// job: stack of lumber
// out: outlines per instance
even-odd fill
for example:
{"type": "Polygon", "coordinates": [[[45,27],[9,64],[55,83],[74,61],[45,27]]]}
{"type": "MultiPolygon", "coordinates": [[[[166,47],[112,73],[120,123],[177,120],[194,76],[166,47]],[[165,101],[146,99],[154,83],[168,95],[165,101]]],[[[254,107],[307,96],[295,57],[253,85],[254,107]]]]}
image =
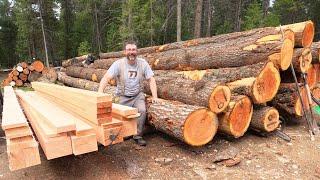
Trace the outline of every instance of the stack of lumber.
{"type": "Polygon", "coordinates": [[[90,125],[94,130],[97,137],[97,141],[101,144],[105,146],[112,144],[119,143],[123,141],[123,137],[125,137],[136,134],[136,130],[128,129],[128,133],[126,128],[130,128],[130,123],[136,123],[137,110],[135,109],[122,110],[116,106],[116,104],[112,105],[112,96],[103,93],[99,93],[90,91],[51,84],[44,83],[40,82],[33,82],[32,85],[33,88],[38,94],[63,108],[68,112],[82,121],[90,125]],[[126,118],[130,121],[129,125],[123,122],[123,119],[112,118],[112,111],[118,110],[119,111],[124,112],[124,118],[126,118]],[[135,113],[130,114],[131,111],[135,113]],[[126,115],[132,115],[132,117],[128,116],[126,115]]]}
{"type": "Polygon", "coordinates": [[[23,86],[27,83],[39,80],[50,82],[55,82],[57,79],[57,75],[56,71],[52,68],[46,68],[43,63],[39,60],[38,60],[36,61],[35,61],[29,65],[29,64],[25,62],[21,62],[16,65],[8,75],[8,77],[2,81],[2,86],[8,86],[6,85],[16,86],[18,87],[23,86]]]}
{"type": "MultiPolygon", "coordinates": [[[[312,43],[314,35],[314,24],[310,21],[276,27],[268,27],[204,38],[197,39],[138,49],[139,56],[145,59],[154,71],[157,85],[158,96],[163,99],[162,104],[156,104],[148,103],[148,122],[158,129],[191,145],[199,146],[209,142],[214,135],[216,129],[221,133],[235,137],[242,137],[249,127],[256,130],[270,132],[276,129],[280,123],[278,108],[284,105],[290,105],[288,109],[292,109],[291,105],[296,102],[291,99],[282,100],[283,87],[287,85],[280,82],[291,81],[287,70],[292,62],[296,73],[308,72],[308,83],[313,89],[312,83],[317,82],[319,75],[309,75],[319,70],[319,48],[318,43],[312,43]],[[190,140],[188,133],[204,138],[190,140]],[[215,124],[216,116],[219,123],[215,124]],[[212,132],[209,137],[207,130],[212,132]],[[188,124],[193,124],[190,129],[188,124]],[[201,126],[206,127],[201,130],[201,126]]],[[[118,59],[124,57],[124,52],[100,53],[101,59],[95,61],[91,67],[82,67],[76,64],[68,64],[65,73],[59,73],[58,79],[66,85],[78,88],[96,91],[103,76],[111,65],[118,59]]],[[[144,92],[150,96],[151,92],[147,81],[144,85],[144,92]]],[[[108,86],[104,91],[112,94],[112,86],[108,86]]],[[[294,97],[293,90],[289,97],[294,97]]],[[[297,107],[301,109],[298,103],[297,107]]]]}
{"type": "Polygon", "coordinates": [[[41,163],[39,153],[38,144],[33,135],[33,133],[28,123],[26,118],[23,113],[16,96],[11,86],[5,86],[4,89],[4,94],[3,98],[4,100],[2,116],[2,128],[5,133],[7,145],[7,151],[9,163],[9,167],[11,171],[12,171],[32,166],[37,165],[41,163]]]}
{"type": "Polygon", "coordinates": [[[40,96],[40,95],[34,92],[24,92],[20,90],[15,90],[19,98],[26,115],[27,116],[44,152],[48,160],[65,156],[73,154],[78,155],[90,152],[97,151],[97,147],[96,136],[92,127],[85,123],[80,120],[71,114],[65,111],[53,103],[40,96]]]}

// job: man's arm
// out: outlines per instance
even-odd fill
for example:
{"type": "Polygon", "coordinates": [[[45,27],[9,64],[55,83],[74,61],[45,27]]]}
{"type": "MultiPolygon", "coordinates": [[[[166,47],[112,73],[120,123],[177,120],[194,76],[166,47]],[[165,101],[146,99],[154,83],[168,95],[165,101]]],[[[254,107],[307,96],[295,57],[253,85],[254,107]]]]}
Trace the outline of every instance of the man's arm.
{"type": "Polygon", "coordinates": [[[157,88],[155,79],[153,76],[149,78],[149,83],[152,95],[152,98],[153,102],[157,102],[159,101],[158,99],[157,92],[157,88]]]}
{"type": "Polygon", "coordinates": [[[103,92],[108,83],[112,78],[108,73],[106,73],[101,80],[99,86],[98,92],[104,93],[103,92]]]}

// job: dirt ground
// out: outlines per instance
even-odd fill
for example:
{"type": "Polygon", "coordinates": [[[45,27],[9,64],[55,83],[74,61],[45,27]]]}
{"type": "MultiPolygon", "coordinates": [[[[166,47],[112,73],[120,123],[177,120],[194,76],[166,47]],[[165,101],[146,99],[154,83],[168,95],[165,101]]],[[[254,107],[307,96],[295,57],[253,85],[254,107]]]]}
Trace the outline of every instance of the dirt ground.
{"type": "Polygon", "coordinates": [[[146,138],[148,145],[142,148],[138,146],[130,139],[122,143],[108,147],[99,146],[99,151],[78,156],[68,156],[48,161],[41,150],[41,165],[36,166],[13,172],[9,172],[5,141],[2,137],[0,140],[0,179],[170,179],[174,178],[183,179],[210,179],[214,178],[221,179],[320,179],[320,137],[316,137],[316,141],[311,141],[305,126],[300,124],[284,128],[285,132],[292,137],[292,142],[287,142],[274,135],[267,137],[263,137],[257,136],[249,132],[243,137],[239,139],[227,139],[221,135],[215,137],[212,142],[203,147],[197,148],[191,148],[161,133],[147,134],[146,138]],[[239,164],[231,167],[227,167],[218,163],[213,162],[215,158],[233,156],[237,155],[242,160],[239,164]]]}

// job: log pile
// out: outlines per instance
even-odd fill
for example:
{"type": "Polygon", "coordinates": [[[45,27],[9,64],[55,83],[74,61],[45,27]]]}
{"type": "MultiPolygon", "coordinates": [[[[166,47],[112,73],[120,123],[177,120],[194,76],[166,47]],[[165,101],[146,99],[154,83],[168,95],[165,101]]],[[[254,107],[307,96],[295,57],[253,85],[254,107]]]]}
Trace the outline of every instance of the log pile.
{"type": "MultiPolygon", "coordinates": [[[[314,26],[311,21],[304,22],[277,27],[269,27],[197,39],[138,49],[139,56],[145,59],[154,71],[157,86],[158,96],[163,99],[161,104],[153,104],[147,101],[149,114],[148,122],[157,129],[178,139],[190,145],[199,146],[204,144],[215,135],[216,131],[237,138],[243,136],[249,128],[264,132],[274,131],[280,123],[279,116],[283,112],[296,116],[302,117],[301,103],[297,100],[293,85],[290,67],[291,62],[301,84],[300,74],[307,73],[307,81],[313,92],[319,95],[317,84],[319,80],[319,55],[320,42],[313,43],[314,26]],[[193,132],[203,139],[188,136],[193,132]],[[193,124],[191,130],[189,124],[193,124]],[[205,123],[207,127],[202,129],[205,123]],[[210,128],[211,134],[207,133],[210,128]]],[[[58,79],[66,85],[87,90],[97,91],[99,83],[109,67],[118,59],[124,57],[124,51],[99,54],[101,59],[97,60],[89,67],[82,67],[76,64],[65,66],[67,71],[58,73],[58,79]]],[[[114,83],[109,82],[109,86],[103,91],[112,94],[115,88],[114,83]]],[[[152,94],[147,80],[144,84],[144,90],[145,94],[152,94]]],[[[304,87],[300,86],[301,91],[304,101],[307,101],[304,87]]]]}
{"type": "Polygon", "coordinates": [[[16,65],[8,75],[8,77],[2,81],[2,85],[3,87],[9,85],[19,87],[26,85],[31,82],[36,81],[42,81],[54,83],[57,79],[57,74],[55,70],[53,68],[49,68],[45,67],[43,63],[39,60],[37,60],[30,64],[29,64],[25,62],[21,62],[16,65]]]}

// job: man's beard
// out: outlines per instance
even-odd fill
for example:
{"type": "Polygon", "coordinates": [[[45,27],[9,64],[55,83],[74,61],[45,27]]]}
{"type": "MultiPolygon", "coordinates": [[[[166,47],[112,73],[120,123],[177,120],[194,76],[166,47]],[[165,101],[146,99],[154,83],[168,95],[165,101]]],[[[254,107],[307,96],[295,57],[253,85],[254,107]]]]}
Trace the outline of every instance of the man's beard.
{"type": "Polygon", "coordinates": [[[133,61],[137,60],[136,59],[136,55],[129,55],[127,56],[128,60],[133,61]]]}

